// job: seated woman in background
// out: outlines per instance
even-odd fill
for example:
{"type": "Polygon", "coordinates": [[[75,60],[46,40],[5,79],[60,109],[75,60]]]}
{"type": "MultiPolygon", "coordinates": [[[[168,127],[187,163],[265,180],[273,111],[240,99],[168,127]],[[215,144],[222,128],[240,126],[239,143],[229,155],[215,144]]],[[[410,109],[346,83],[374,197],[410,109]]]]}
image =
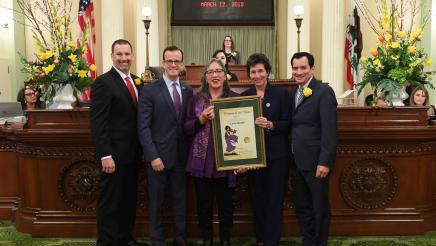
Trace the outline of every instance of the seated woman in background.
{"type": "Polygon", "coordinates": [[[30,87],[31,86],[26,85],[25,87],[19,90],[17,97],[17,101],[21,103],[23,110],[27,110],[40,109],[42,108],[40,98],[39,96],[39,92],[30,87]]]}
{"type": "Polygon", "coordinates": [[[231,36],[230,35],[226,35],[223,41],[222,47],[225,52],[226,57],[227,59],[227,63],[232,64],[240,64],[240,56],[239,52],[235,50],[235,48],[233,40],[231,36]]]}
{"type": "Polygon", "coordinates": [[[226,55],[224,50],[216,50],[213,54],[212,58],[214,58],[221,61],[224,65],[227,71],[227,75],[226,73],[227,79],[229,81],[238,81],[237,75],[229,71],[227,63],[226,55]]]}
{"type": "Polygon", "coordinates": [[[435,115],[436,111],[435,107],[433,105],[429,105],[429,96],[428,91],[425,87],[419,86],[413,90],[411,95],[410,97],[410,101],[409,105],[412,106],[430,106],[430,107],[427,112],[428,116],[433,115],[435,115]]]}

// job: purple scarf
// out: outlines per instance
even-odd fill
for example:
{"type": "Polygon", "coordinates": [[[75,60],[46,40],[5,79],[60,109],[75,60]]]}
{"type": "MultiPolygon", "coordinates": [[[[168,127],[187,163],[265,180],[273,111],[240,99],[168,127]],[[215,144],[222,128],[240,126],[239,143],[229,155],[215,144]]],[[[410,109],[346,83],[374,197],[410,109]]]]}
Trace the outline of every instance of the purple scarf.
{"type": "MultiPolygon", "coordinates": [[[[213,148],[210,152],[210,156],[206,156],[208,150],[209,142],[214,140],[211,139],[211,122],[207,121],[205,125],[200,129],[196,132],[192,142],[190,153],[188,160],[187,171],[191,173],[192,176],[199,177],[204,177],[205,171],[206,161],[212,159],[214,164],[214,169],[216,166],[213,148]]],[[[209,105],[209,104],[204,98],[197,94],[193,97],[194,109],[195,118],[199,118],[201,114],[209,105]]],[[[233,171],[225,171],[225,176],[223,172],[222,178],[223,177],[228,176],[228,187],[236,187],[236,177],[233,171]]],[[[231,91],[231,92],[223,96],[222,98],[238,96],[239,95],[231,91]]],[[[218,173],[222,173],[221,171],[217,171],[218,175],[222,176],[218,173]]]]}

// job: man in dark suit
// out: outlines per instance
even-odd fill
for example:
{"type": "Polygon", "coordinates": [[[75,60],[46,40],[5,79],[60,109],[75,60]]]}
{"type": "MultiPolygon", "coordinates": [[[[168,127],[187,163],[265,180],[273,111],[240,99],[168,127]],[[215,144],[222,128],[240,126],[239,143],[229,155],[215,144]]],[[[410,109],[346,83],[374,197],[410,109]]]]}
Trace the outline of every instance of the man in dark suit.
{"type": "Polygon", "coordinates": [[[291,174],[295,209],[303,239],[303,246],[316,246],[327,245],[330,222],[330,207],[328,197],[328,178],[335,161],[336,155],[337,133],[337,104],[334,92],[331,87],[314,78],[314,58],[310,53],[302,52],[293,55],[291,60],[293,77],[299,85],[291,94],[292,125],[290,134],[294,161],[291,166],[291,174]]]}
{"type": "Polygon", "coordinates": [[[173,210],[174,230],[174,245],[185,245],[186,233],[186,175],[185,168],[187,152],[189,145],[183,131],[183,125],[187,104],[193,93],[192,88],[187,84],[179,79],[179,74],[183,67],[183,52],[175,46],[169,46],[163,52],[164,76],[142,88],[138,108],[138,131],[144,154],[146,165],[149,199],[149,236],[153,245],[160,246],[165,244],[163,221],[165,186],[170,183],[173,210]]]}
{"type": "Polygon", "coordinates": [[[136,76],[130,73],[130,68],[133,56],[131,44],[126,40],[120,39],[113,42],[111,57],[113,64],[111,70],[98,77],[92,86],[91,95],[91,128],[97,160],[101,162],[102,170],[100,181],[101,188],[97,208],[97,219],[98,233],[97,246],[109,245],[114,246],[128,246],[145,245],[136,242],[131,235],[134,226],[136,214],[137,185],[138,171],[140,163],[141,151],[139,140],[137,136],[137,107],[138,89],[133,81],[139,81],[136,76]]]}

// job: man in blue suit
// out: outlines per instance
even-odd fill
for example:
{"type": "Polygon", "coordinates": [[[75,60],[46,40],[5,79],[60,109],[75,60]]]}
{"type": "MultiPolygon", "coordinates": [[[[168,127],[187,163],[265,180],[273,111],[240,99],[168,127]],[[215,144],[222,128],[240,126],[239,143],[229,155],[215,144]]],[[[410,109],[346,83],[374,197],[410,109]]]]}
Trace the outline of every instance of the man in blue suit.
{"type": "Polygon", "coordinates": [[[174,246],[181,246],[186,245],[186,174],[185,169],[187,153],[189,145],[183,131],[183,125],[188,102],[193,94],[192,88],[187,84],[179,79],[179,74],[183,67],[183,52],[175,46],[169,46],[163,52],[163,64],[165,71],[162,77],[142,88],[138,104],[138,130],[146,164],[147,180],[149,200],[149,236],[153,246],[165,246],[163,221],[165,186],[169,182],[171,189],[174,225],[174,246]]]}
{"type": "Polygon", "coordinates": [[[330,222],[330,208],[328,196],[328,179],[335,162],[337,138],[337,103],[334,92],[331,87],[314,78],[314,58],[310,53],[300,52],[293,55],[291,59],[293,78],[299,84],[291,94],[292,125],[290,135],[294,160],[291,166],[291,174],[295,209],[303,239],[303,246],[320,246],[327,245],[330,222]]]}

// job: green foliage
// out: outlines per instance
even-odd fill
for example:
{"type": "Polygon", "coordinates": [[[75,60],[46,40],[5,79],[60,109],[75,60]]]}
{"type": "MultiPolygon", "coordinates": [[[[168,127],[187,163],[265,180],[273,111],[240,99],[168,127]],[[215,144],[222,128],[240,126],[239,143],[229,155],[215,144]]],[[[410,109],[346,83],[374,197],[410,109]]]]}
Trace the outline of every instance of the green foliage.
{"type": "Polygon", "coordinates": [[[27,0],[17,0],[21,9],[32,25],[32,31],[37,53],[34,60],[29,60],[21,54],[22,71],[26,73],[33,86],[41,89],[42,93],[42,99],[50,104],[56,94],[56,89],[60,89],[64,85],[71,84],[75,97],[80,92],[87,90],[92,83],[92,79],[89,76],[90,72],[96,70],[95,64],[88,64],[86,59],[83,56],[86,51],[87,36],[82,35],[80,40],[73,40],[70,26],[72,22],[70,18],[71,10],[71,0],[49,0],[45,1],[35,0],[32,3],[27,0]],[[42,17],[45,18],[44,22],[37,20],[34,13],[36,5],[42,6],[42,17]],[[46,23],[49,39],[45,38],[42,31],[40,23],[46,23]],[[51,42],[46,42],[47,39],[51,42]]]}
{"type": "Polygon", "coordinates": [[[424,17],[423,21],[414,29],[405,30],[402,23],[405,16],[403,10],[396,5],[404,4],[402,0],[397,3],[382,0],[379,10],[380,18],[376,24],[370,23],[377,35],[377,43],[376,47],[372,49],[370,57],[362,57],[360,61],[364,75],[361,81],[357,85],[359,95],[365,86],[369,85],[376,96],[390,101],[393,95],[400,92],[403,86],[409,85],[418,86],[425,86],[434,89],[430,81],[429,73],[424,72],[424,66],[428,66],[432,64],[432,60],[428,58],[428,54],[423,49],[416,46],[422,37],[422,30],[427,22],[428,18],[424,17]]]}

